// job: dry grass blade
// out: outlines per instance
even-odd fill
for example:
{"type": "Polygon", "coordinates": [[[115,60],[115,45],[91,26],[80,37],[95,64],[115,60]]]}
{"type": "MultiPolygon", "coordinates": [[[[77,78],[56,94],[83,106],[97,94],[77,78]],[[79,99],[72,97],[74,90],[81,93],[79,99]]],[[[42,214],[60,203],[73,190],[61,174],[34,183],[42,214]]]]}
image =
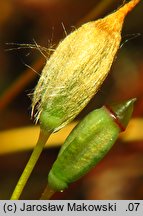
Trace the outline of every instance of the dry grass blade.
{"type": "MultiPolygon", "coordinates": [[[[18,79],[13,82],[11,86],[10,85],[3,94],[0,99],[0,110],[2,110],[17,96],[25,87],[27,85],[36,77],[36,73],[34,73],[31,69],[27,68],[18,79]]],[[[43,64],[43,59],[39,58],[41,59],[39,59],[32,65],[32,68],[36,69],[35,70],[35,71],[39,71],[41,68],[43,64]]]]}
{"type": "Polygon", "coordinates": [[[102,0],[104,1],[100,1],[97,5],[97,6],[92,9],[89,13],[86,14],[88,15],[86,15],[77,22],[76,26],[79,26],[84,23],[94,19],[94,20],[98,17],[104,12],[105,12],[107,8],[115,2],[117,1],[114,0],[102,0]]]}

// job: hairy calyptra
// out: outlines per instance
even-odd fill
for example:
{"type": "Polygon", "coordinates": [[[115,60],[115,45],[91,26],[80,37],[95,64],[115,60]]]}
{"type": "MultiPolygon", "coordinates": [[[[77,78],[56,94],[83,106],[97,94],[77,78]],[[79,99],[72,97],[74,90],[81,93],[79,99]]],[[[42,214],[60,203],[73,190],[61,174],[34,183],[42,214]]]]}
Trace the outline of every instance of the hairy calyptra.
{"type": "Polygon", "coordinates": [[[129,121],[132,114],[133,108],[133,104],[136,99],[132,99],[115,105],[109,106],[105,106],[99,109],[93,111],[86,116],[73,130],[67,138],[60,150],[59,154],[50,171],[48,177],[48,184],[51,189],[55,191],[59,191],[63,190],[67,188],[69,184],[77,180],[82,176],[86,174],[92,168],[105,156],[115,142],[118,137],[119,133],[123,131],[126,127],[129,121]]]}
{"type": "Polygon", "coordinates": [[[32,110],[36,112],[35,117],[37,122],[40,118],[41,128],[50,131],[57,131],[76,117],[79,112],[83,109],[98,90],[108,74],[117,51],[120,45],[121,37],[121,31],[125,16],[140,0],[132,0],[118,10],[102,19],[90,22],[85,24],[65,38],[59,45],[53,54],[47,62],[34,92],[32,104],[32,110]]]}

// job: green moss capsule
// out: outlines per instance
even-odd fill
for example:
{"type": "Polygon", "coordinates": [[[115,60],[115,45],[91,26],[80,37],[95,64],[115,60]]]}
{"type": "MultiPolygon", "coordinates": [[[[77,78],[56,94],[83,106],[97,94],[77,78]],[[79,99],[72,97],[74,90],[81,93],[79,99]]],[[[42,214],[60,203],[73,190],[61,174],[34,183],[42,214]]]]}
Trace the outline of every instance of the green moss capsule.
{"type": "Polygon", "coordinates": [[[101,160],[106,154],[115,142],[120,132],[125,129],[132,114],[133,106],[134,99],[123,102],[123,103],[119,104],[110,106],[110,108],[106,106],[99,109],[93,111],[86,116],[73,130],[68,137],[63,145],[55,162],[48,176],[48,183],[51,188],[56,191],[61,191],[68,187],[69,184],[75,181],[85,174],[101,160]]]}

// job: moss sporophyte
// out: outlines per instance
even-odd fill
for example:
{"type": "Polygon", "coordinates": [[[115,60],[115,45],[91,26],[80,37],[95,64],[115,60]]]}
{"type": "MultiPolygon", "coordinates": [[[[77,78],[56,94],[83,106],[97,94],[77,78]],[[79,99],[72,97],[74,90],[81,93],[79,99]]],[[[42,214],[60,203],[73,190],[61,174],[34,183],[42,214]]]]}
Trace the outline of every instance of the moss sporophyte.
{"type": "Polygon", "coordinates": [[[18,199],[29,177],[50,134],[57,131],[73,120],[86,105],[99,89],[108,74],[113,61],[118,49],[119,49],[121,38],[121,31],[124,19],[128,12],[131,11],[140,0],[132,0],[124,5],[115,12],[99,20],[86,23],[66,37],[58,46],[47,62],[42,72],[41,76],[33,94],[32,107],[32,115],[34,115],[36,122],[40,121],[40,127],[41,131],[39,140],[23,173],[15,189],[11,199],[18,199]]]}
{"type": "Polygon", "coordinates": [[[56,191],[60,191],[66,189],[70,183],[75,181],[85,174],[101,160],[107,153],[115,142],[118,137],[119,133],[123,131],[126,127],[131,117],[133,109],[133,104],[135,99],[130,99],[132,100],[125,101],[119,104],[108,106],[104,106],[101,108],[93,111],[86,116],[73,130],[68,137],[64,143],[61,148],[58,156],[52,167],[48,176],[48,184],[50,188],[56,191]]]}

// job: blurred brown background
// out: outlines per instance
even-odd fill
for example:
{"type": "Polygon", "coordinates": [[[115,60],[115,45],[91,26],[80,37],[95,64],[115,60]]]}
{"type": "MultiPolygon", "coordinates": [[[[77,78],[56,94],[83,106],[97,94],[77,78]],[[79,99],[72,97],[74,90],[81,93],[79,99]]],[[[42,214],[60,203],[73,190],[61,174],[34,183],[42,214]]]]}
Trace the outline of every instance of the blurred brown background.
{"type": "MultiPolygon", "coordinates": [[[[38,80],[38,75],[31,69],[26,66],[27,64],[39,73],[44,65],[46,60],[39,50],[33,49],[25,49],[7,50],[16,47],[9,43],[26,44],[32,44],[34,40],[39,45],[45,47],[56,47],[59,41],[65,37],[64,27],[67,33],[71,32],[75,28],[85,22],[103,17],[119,7],[124,2],[119,0],[104,0],[100,1],[94,0],[23,0],[0,0],[0,128],[1,132],[15,128],[20,128],[24,126],[32,126],[33,122],[30,117],[31,107],[31,101],[28,94],[31,93],[38,80]]],[[[61,194],[56,194],[53,198],[60,199],[143,199],[143,144],[142,140],[125,143],[119,139],[112,150],[96,168],[78,182],[72,185],[68,190],[61,194]]],[[[93,109],[111,101],[118,101],[133,97],[137,97],[137,101],[135,105],[134,116],[142,119],[143,111],[143,17],[142,13],[143,9],[143,2],[141,1],[137,7],[129,14],[125,21],[122,33],[122,45],[114,62],[109,75],[99,92],[77,118],[80,119],[93,109]]],[[[8,199],[30,155],[30,150],[18,153],[0,154],[0,199],[8,199]]],[[[22,196],[23,199],[38,199],[39,195],[46,184],[46,178],[48,171],[58,152],[58,148],[52,148],[44,151],[22,196]]],[[[23,138],[25,141],[29,139],[24,135],[23,138]]]]}

